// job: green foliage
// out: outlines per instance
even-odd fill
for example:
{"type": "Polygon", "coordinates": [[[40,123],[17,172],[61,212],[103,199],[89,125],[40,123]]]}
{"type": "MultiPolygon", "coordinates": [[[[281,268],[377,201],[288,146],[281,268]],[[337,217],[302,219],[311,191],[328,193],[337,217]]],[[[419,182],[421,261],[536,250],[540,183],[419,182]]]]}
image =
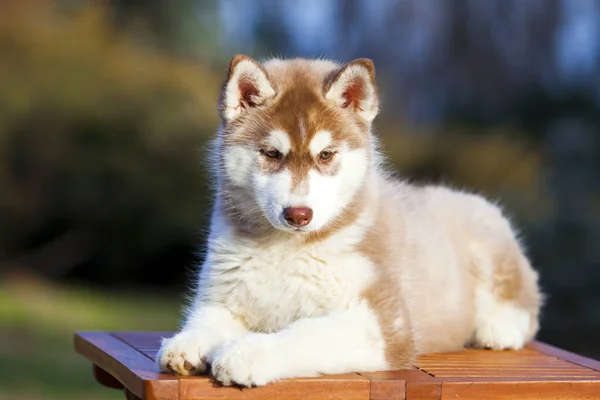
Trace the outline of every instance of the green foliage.
{"type": "Polygon", "coordinates": [[[143,255],[182,237],[190,237],[197,231],[207,207],[203,147],[217,126],[215,101],[221,78],[197,64],[178,60],[154,53],[112,28],[102,7],[89,6],[67,16],[59,14],[49,2],[8,1],[0,17],[0,167],[0,226],[10,228],[0,230],[0,258],[13,257],[38,244],[72,230],[84,233],[94,244],[94,253],[111,260],[106,267],[116,269],[137,260],[143,255]]]}
{"type": "Polygon", "coordinates": [[[449,185],[456,188],[476,191],[494,199],[500,199],[508,212],[521,227],[549,217],[552,207],[552,199],[548,198],[546,190],[541,179],[544,173],[543,161],[539,146],[520,131],[509,125],[474,129],[458,125],[441,126],[416,132],[396,129],[394,124],[384,120],[379,126],[379,131],[383,139],[385,152],[393,164],[403,176],[422,183],[437,183],[449,185]]]}

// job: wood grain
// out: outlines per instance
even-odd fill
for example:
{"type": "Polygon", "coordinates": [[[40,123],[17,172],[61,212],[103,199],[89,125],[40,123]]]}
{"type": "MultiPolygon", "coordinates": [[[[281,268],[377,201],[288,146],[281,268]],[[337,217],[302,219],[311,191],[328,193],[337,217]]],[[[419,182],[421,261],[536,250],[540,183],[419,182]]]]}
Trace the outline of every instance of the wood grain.
{"type": "Polygon", "coordinates": [[[438,400],[441,398],[442,390],[442,382],[437,381],[433,382],[419,382],[407,382],[406,389],[406,400],[438,400]]]}
{"type": "Polygon", "coordinates": [[[416,369],[409,370],[390,371],[376,372],[371,372],[361,373],[359,374],[371,380],[371,399],[375,400],[396,399],[403,399],[407,398],[407,384],[413,382],[435,382],[434,378],[416,369]]]}
{"type": "Polygon", "coordinates": [[[181,399],[201,399],[205,400],[226,399],[231,400],[254,399],[316,400],[339,400],[343,399],[368,400],[370,396],[370,380],[357,374],[340,375],[306,379],[289,379],[256,388],[243,388],[221,387],[214,384],[209,377],[199,377],[185,378],[180,380],[181,399]]]}
{"type": "Polygon", "coordinates": [[[598,371],[600,371],[600,361],[588,358],[548,344],[540,342],[533,342],[528,345],[528,347],[542,353],[560,358],[575,364],[598,371]]]}
{"type": "Polygon", "coordinates": [[[108,333],[100,332],[82,332],[76,334],[74,340],[75,350],[87,358],[114,377],[130,391],[138,397],[149,400],[161,399],[168,400],[174,400],[179,399],[179,380],[173,375],[160,373],[152,360],[117,338],[108,333]]]}
{"type": "Polygon", "coordinates": [[[541,384],[538,382],[491,382],[465,382],[443,383],[441,400],[457,399],[466,400],[507,400],[511,399],[528,400],[598,400],[600,397],[600,381],[562,382],[545,382],[541,384]]]}
{"type": "Polygon", "coordinates": [[[245,389],[219,387],[209,376],[195,377],[184,377],[161,373],[157,369],[154,362],[162,337],[170,337],[172,332],[118,332],[114,333],[81,333],[76,335],[75,348],[98,366],[94,370],[98,381],[111,387],[119,387],[122,383],[132,396],[151,400],[160,399],[277,399],[304,400],[331,399],[422,400],[459,399],[476,400],[521,399],[526,400],[549,399],[568,399],[579,400],[600,399],[600,362],[543,343],[533,342],[521,351],[465,350],[453,353],[425,355],[417,358],[414,369],[409,370],[348,374],[305,379],[287,379],[259,388],[245,389]]]}
{"type": "Polygon", "coordinates": [[[459,352],[433,355],[426,355],[418,358],[416,365],[420,370],[440,379],[447,378],[485,378],[492,379],[511,378],[519,380],[526,380],[534,378],[542,378],[546,380],[562,380],[574,378],[600,379],[600,371],[582,365],[583,361],[577,364],[564,358],[574,359],[576,355],[566,352],[559,354],[555,352],[550,354],[547,347],[534,344],[520,351],[492,351],[468,349],[459,352]]]}
{"type": "Polygon", "coordinates": [[[168,338],[173,336],[173,332],[116,332],[111,334],[133,347],[154,361],[160,348],[160,344],[163,338],[168,338]]]}

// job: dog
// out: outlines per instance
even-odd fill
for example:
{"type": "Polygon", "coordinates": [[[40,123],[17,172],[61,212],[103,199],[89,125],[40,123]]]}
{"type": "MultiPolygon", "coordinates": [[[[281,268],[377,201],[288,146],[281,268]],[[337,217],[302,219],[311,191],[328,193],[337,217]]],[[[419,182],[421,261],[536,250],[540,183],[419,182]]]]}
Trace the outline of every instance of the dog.
{"type": "Polygon", "coordinates": [[[542,296],[538,284],[538,275],[526,256],[513,227],[497,206],[481,196],[434,185],[417,186],[388,174],[371,124],[380,110],[373,61],[361,58],[343,65],[325,60],[273,59],[260,63],[245,55],[237,55],[231,60],[218,104],[221,124],[209,155],[215,191],[206,255],[191,304],[187,308],[181,330],[170,338],[163,339],[156,363],[162,371],[186,375],[209,373],[223,386],[259,387],[281,379],[343,373],[409,368],[418,354],[455,351],[468,346],[493,349],[519,349],[537,334],[542,296]]]}

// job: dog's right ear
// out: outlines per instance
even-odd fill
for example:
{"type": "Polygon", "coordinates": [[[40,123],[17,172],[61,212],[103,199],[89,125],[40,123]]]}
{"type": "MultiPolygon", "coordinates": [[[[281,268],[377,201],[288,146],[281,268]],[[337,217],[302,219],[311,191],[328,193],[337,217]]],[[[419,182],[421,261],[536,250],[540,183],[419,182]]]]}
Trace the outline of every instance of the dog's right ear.
{"type": "Polygon", "coordinates": [[[230,62],[226,80],[223,85],[220,97],[219,106],[219,112],[224,121],[230,121],[236,118],[244,112],[251,108],[261,105],[268,99],[274,96],[276,93],[264,68],[256,60],[244,55],[235,55],[230,62]]]}

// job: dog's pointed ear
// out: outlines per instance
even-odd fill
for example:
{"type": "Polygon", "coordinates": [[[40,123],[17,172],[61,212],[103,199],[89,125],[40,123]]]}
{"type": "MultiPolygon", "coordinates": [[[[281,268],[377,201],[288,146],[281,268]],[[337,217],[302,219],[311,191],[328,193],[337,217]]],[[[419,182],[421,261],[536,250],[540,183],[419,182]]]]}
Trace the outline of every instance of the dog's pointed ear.
{"type": "Polygon", "coordinates": [[[274,96],[276,93],[264,68],[256,60],[244,55],[235,55],[230,62],[226,79],[222,87],[219,105],[219,112],[222,118],[227,121],[231,121],[249,109],[261,105],[268,99],[274,96]]]}
{"type": "Polygon", "coordinates": [[[357,113],[363,120],[370,122],[376,117],[379,111],[379,103],[378,92],[375,81],[375,70],[372,60],[363,58],[352,61],[345,65],[335,73],[332,76],[327,82],[324,89],[326,99],[332,101],[340,107],[350,109],[357,113]]]}

